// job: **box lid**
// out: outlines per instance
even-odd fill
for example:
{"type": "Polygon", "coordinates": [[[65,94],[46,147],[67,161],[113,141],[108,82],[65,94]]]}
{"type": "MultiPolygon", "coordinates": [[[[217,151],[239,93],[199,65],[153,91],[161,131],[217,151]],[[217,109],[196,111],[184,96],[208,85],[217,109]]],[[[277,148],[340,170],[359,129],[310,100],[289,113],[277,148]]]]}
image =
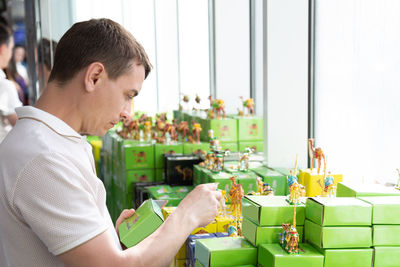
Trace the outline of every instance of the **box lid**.
{"type": "Polygon", "coordinates": [[[360,199],[368,203],[372,204],[372,224],[384,224],[388,225],[393,224],[400,224],[400,196],[377,196],[375,197],[360,197],[360,199]]]}
{"type": "Polygon", "coordinates": [[[196,241],[195,248],[195,257],[201,263],[205,266],[233,266],[244,265],[248,264],[255,265],[257,264],[257,248],[253,247],[248,241],[241,237],[223,237],[219,238],[201,239],[196,241]]]}
{"type": "MultiPolygon", "coordinates": [[[[245,196],[242,200],[242,215],[255,223],[260,226],[279,226],[283,223],[291,223],[293,220],[294,206],[289,204],[286,199],[286,196],[245,196]]],[[[305,208],[304,204],[299,204],[301,205],[296,205],[296,219],[297,225],[303,225],[305,218],[305,208]]]]}
{"type": "Polygon", "coordinates": [[[339,198],[317,197],[308,198],[306,202],[306,218],[320,225],[327,226],[356,226],[371,225],[372,211],[372,206],[365,202],[355,198],[339,198]]]}
{"type": "Polygon", "coordinates": [[[337,197],[353,197],[376,196],[400,196],[400,191],[396,189],[393,187],[389,187],[379,184],[356,184],[346,183],[340,182],[342,183],[338,183],[337,190],[337,197]]]}

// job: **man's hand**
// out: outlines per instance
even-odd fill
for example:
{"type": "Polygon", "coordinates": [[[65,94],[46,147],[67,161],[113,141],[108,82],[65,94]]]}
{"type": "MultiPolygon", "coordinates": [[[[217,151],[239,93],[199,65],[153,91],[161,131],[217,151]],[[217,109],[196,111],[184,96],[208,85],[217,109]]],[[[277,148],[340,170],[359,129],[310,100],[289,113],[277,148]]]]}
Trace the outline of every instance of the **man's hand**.
{"type": "Polygon", "coordinates": [[[176,210],[180,210],[188,217],[189,221],[193,223],[193,229],[200,227],[206,226],[214,220],[218,213],[218,209],[220,206],[220,202],[223,197],[220,191],[217,191],[217,186],[216,182],[211,184],[203,184],[199,185],[190,193],[184,198],[176,210]]]}
{"type": "Polygon", "coordinates": [[[135,213],[135,210],[133,209],[124,209],[121,213],[119,217],[116,221],[116,223],[115,227],[118,234],[119,237],[119,235],[118,226],[125,220],[130,217],[135,213]]]}

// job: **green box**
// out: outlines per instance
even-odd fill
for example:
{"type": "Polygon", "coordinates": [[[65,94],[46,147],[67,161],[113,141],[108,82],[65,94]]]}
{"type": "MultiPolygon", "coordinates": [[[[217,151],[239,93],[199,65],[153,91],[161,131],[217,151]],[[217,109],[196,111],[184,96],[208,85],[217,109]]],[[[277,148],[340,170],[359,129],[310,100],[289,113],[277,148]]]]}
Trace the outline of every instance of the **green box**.
{"type": "MultiPolygon", "coordinates": [[[[245,196],[242,200],[242,215],[253,222],[260,226],[277,226],[283,223],[292,223],[293,219],[294,211],[294,206],[289,204],[284,196],[245,196]]],[[[305,204],[296,205],[296,222],[298,226],[304,225],[305,215],[305,204]]]]}
{"type": "Polygon", "coordinates": [[[339,197],[358,197],[381,196],[400,196],[400,191],[396,189],[393,187],[387,187],[383,185],[377,184],[360,184],[354,185],[342,183],[338,183],[337,188],[336,196],[339,197]]]}
{"type": "Polygon", "coordinates": [[[126,170],[139,169],[147,169],[154,168],[154,147],[152,144],[135,142],[136,141],[124,141],[122,149],[122,161],[126,170]]]}
{"type": "MultiPolygon", "coordinates": [[[[243,218],[242,226],[242,230],[243,236],[255,246],[262,244],[279,243],[279,235],[282,231],[282,226],[259,226],[254,223],[246,218],[243,218]]],[[[299,234],[299,242],[303,241],[303,226],[295,226],[299,234]]]]}
{"type": "Polygon", "coordinates": [[[324,255],[324,267],[348,267],[346,266],[355,267],[370,267],[374,265],[372,265],[373,259],[373,248],[342,249],[322,249],[318,250],[318,248],[316,249],[324,255]]]}
{"type": "Polygon", "coordinates": [[[124,186],[128,192],[132,192],[133,190],[133,183],[142,182],[153,182],[155,176],[154,169],[138,169],[136,170],[126,171],[126,175],[121,177],[125,177],[125,182],[124,186]]]}
{"type": "Polygon", "coordinates": [[[199,119],[202,128],[201,137],[201,141],[209,141],[208,132],[209,130],[213,130],[214,137],[215,137],[221,142],[238,142],[237,133],[238,135],[237,128],[237,123],[235,119],[225,118],[227,119],[199,119]]]}
{"type": "Polygon", "coordinates": [[[374,247],[374,267],[399,267],[400,265],[400,259],[399,254],[400,256],[400,247],[374,247]]]}
{"type": "Polygon", "coordinates": [[[247,178],[239,178],[235,181],[240,184],[241,184],[245,194],[247,194],[251,192],[257,192],[257,178],[255,177],[251,178],[251,177],[247,178]]]}
{"type": "Polygon", "coordinates": [[[204,142],[197,143],[184,143],[183,146],[183,152],[185,155],[190,154],[207,153],[205,152],[209,151],[210,146],[209,143],[205,142],[204,142]]]}
{"type": "Polygon", "coordinates": [[[263,152],[264,146],[264,141],[260,140],[261,141],[239,141],[238,145],[239,147],[239,151],[241,152],[246,151],[244,150],[248,147],[250,148],[255,152],[263,152]]]}
{"type": "Polygon", "coordinates": [[[198,165],[194,165],[193,168],[193,184],[196,185],[204,183],[203,173],[202,171],[203,167],[201,167],[198,165]]]}
{"type": "Polygon", "coordinates": [[[400,246],[400,225],[373,225],[373,246],[400,246]]]}
{"type": "Polygon", "coordinates": [[[153,200],[149,199],[144,202],[135,212],[133,216],[127,219],[122,223],[118,226],[119,232],[120,240],[127,248],[134,246],[140,242],[155,231],[163,222],[163,218],[161,210],[157,204],[153,200]]]}
{"type": "Polygon", "coordinates": [[[158,195],[156,199],[159,200],[166,200],[168,201],[166,205],[164,206],[173,207],[177,207],[182,199],[183,199],[182,196],[179,195],[175,192],[171,192],[173,193],[167,193],[160,195],[158,195]]]}
{"type": "Polygon", "coordinates": [[[385,225],[394,224],[400,224],[400,197],[394,196],[385,196],[383,197],[361,197],[360,199],[368,203],[372,204],[372,224],[377,225],[381,224],[385,225]]]}
{"type": "Polygon", "coordinates": [[[155,169],[155,174],[154,181],[161,182],[162,182],[165,180],[164,176],[165,178],[164,173],[164,169],[155,169]]]}
{"type": "Polygon", "coordinates": [[[178,195],[178,197],[182,199],[194,189],[194,186],[175,186],[171,188],[175,191],[174,192],[178,195]]]}
{"type": "Polygon", "coordinates": [[[308,198],[306,202],[306,218],[321,226],[371,226],[372,209],[371,205],[361,200],[354,198],[339,198],[317,197],[308,198]]]}
{"type": "Polygon", "coordinates": [[[164,154],[170,155],[179,154],[183,154],[183,145],[182,143],[170,144],[158,144],[158,143],[154,145],[155,163],[155,168],[164,168],[164,154]]]}
{"type": "Polygon", "coordinates": [[[248,264],[253,265],[257,265],[257,248],[253,247],[248,241],[243,238],[239,237],[223,237],[219,238],[215,238],[201,239],[196,240],[195,245],[195,257],[200,263],[206,267],[233,266],[244,265],[248,264]]]}
{"type": "Polygon", "coordinates": [[[238,143],[236,142],[220,142],[221,148],[223,150],[229,150],[231,152],[239,152],[238,145],[238,143]]]}
{"type": "Polygon", "coordinates": [[[168,185],[161,185],[157,186],[150,186],[146,187],[147,191],[149,192],[150,196],[156,199],[160,196],[166,194],[172,193],[175,191],[168,185]]]}
{"type": "Polygon", "coordinates": [[[242,116],[236,116],[233,118],[237,119],[238,139],[238,140],[243,141],[263,140],[263,118],[261,117],[250,116],[246,117],[242,116]]]}
{"type": "Polygon", "coordinates": [[[290,254],[285,251],[279,244],[261,244],[258,249],[258,260],[259,266],[266,267],[324,267],[324,256],[314,248],[310,245],[305,243],[300,243],[299,246],[300,249],[298,254],[290,254]]]}
{"type": "Polygon", "coordinates": [[[229,192],[232,186],[232,182],[229,178],[233,175],[225,172],[221,172],[217,173],[210,172],[210,176],[208,182],[213,183],[218,183],[218,189],[223,190],[225,190],[229,195],[229,192]]]}
{"type": "Polygon", "coordinates": [[[280,173],[276,171],[270,169],[266,167],[258,167],[251,170],[253,171],[257,174],[263,179],[264,183],[268,183],[274,190],[274,194],[277,196],[283,196],[288,194],[288,191],[287,176],[280,173]]]}
{"type": "Polygon", "coordinates": [[[369,226],[321,226],[310,221],[306,219],[304,228],[305,234],[305,240],[312,243],[320,248],[328,249],[329,248],[333,249],[336,248],[366,248],[372,246],[372,228],[369,226]]]}

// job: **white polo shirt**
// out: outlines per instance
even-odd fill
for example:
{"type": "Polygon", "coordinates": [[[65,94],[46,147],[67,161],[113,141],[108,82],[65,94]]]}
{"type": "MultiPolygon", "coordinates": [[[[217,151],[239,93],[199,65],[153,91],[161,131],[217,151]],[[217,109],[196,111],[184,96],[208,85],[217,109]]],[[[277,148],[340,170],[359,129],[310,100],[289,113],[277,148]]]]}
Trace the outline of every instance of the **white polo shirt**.
{"type": "MultiPolygon", "coordinates": [[[[34,107],[27,106],[16,109],[19,120],[15,126],[0,145],[0,266],[63,266],[56,256],[69,250],[91,239],[108,229],[115,229],[106,206],[106,193],[102,182],[97,178],[91,148],[85,137],[81,136],[63,121],[52,115],[34,107]]],[[[116,247],[121,248],[116,232],[113,230],[116,247]]]]}

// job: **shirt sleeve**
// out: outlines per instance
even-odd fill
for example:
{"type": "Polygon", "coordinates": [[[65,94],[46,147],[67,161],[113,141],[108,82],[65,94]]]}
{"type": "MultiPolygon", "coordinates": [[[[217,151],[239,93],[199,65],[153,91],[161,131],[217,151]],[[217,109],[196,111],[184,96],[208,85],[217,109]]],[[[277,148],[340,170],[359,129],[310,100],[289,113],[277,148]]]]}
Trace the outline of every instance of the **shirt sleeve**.
{"type": "Polygon", "coordinates": [[[15,108],[22,106],[22,104],[18,97],[18,95],[17,90],[15,86],[11,81],[5,79],[1,79],[3,80],[0,80],[0,111],[2,115],[7,116],[12,114],[15,113],[15,108]]]}
{"type": "Polygon", "coordinates": [[[33,159],[24,169],[19,176],[16,185],[13,201],[14,207],[33,231],[54,255],[58,255],[82,244],[108,229],[109,226],[102,216],[95,199],[96,193],[89,185],[78,168],[66,158],[56,153],[44,154],[33,159]]]}

